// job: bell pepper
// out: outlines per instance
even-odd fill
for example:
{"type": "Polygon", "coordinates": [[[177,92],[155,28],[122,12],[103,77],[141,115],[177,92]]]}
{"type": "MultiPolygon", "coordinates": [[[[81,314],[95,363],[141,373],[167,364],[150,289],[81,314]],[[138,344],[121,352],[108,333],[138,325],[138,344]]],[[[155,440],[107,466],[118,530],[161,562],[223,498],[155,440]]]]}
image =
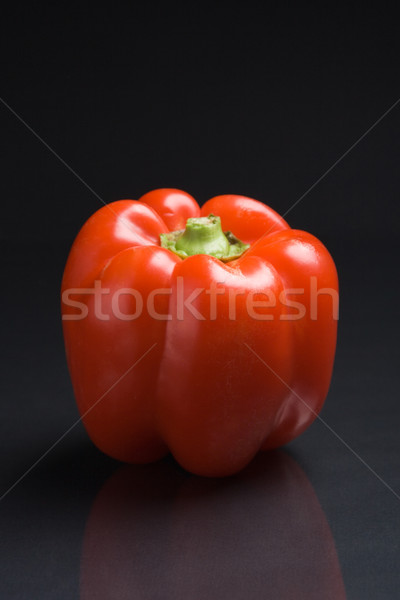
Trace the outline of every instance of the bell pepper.
{"type": "Polygon", "coordinates": [[[337,324],[338,283],[335,265],[325,246],[309,233],[292,229],[273,209],[251,198],[226,194],[208,200],[201,208],[190,195],[178,190],[160,189],[145,194],[139,201],[121,200],[102,207],[84,224],[70,251],[62,282],[62,316],[67,359],[79,411],[90,438],[99,449],[116,459],[130,463],[148,463],[159,459],[170,452],[187,471],[206,476],[225,476],[240,471],[259,451],[283,446],[304,432],[319,414],[329,388],[335,352],[337,324]]]}

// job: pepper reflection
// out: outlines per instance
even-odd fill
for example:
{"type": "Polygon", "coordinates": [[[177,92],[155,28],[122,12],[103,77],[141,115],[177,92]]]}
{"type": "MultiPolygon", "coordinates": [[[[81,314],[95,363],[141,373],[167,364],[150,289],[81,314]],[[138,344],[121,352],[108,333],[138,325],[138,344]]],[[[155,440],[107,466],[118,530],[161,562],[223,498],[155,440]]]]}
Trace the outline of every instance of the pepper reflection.
{"type": "Polygon", "coordinates": [[[283,451],[261,453],[241,474],[225,479],[205,479],[190,475],[183,471],[171,460],[143,467],[122,466],[108,479],[96,497],[88,517],[82,549],[80,593],[83,600],[158,598],[179,600],[248,599],[270,598],[274,600],[340,600],[346,596],[333,538],[324,514],[311,485],[305,474],[293,459],[283,451]]]}

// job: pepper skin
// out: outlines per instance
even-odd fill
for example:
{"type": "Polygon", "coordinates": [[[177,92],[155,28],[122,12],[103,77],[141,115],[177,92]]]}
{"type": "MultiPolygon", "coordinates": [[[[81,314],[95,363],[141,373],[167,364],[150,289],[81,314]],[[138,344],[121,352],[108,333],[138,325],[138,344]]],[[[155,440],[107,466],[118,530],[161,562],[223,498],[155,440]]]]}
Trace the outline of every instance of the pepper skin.
{"type": "Polygon", "coordinates": [[[240,196],[226,195],[213,198],[200,208],[191,196],[178,190],[162,189],[148,193],[139,200],[119,200],[100,209],[85,223],[72,246],[62,281],[62,315],[67,359],[79,411],[90,438],[105,453],[124,462],[141,463],[153,462],[170,452],[187,471],[206,476],[226,476],[240,471],[260,451],[285,445],[302,433],[319,414],[329,388],[336,346],[338,281],[334,262],[323,244],[306,232],[293,230],[274,210],[255,200],[240,196]],[[226,262],[207,254],[193,254],[183,259],[171,250],[160,246],[160,235],[184,228],[188,218],[200,223],[210,214],[220,217],[223,231],[230,231],[249,247],[239,258],[226,262]]]}

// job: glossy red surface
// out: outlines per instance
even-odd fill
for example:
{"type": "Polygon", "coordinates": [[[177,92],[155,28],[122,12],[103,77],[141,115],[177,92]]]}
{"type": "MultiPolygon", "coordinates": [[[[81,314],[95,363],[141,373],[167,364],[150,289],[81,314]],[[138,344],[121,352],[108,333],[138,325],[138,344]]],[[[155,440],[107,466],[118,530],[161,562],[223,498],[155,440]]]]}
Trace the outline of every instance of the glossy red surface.
{"type": "Polygon", "coordinates": [[[281,446],[301,434],[318,415],[328,391],[335,352],[337,317],[335,313],[338,284],[334,262],[325,247],[313,235],[291,229],[275,211],[252,199],[239,196],[220,196],[210,200],[200,209],[190,196],[175,190],[157,190],[145,195],[140,201],[124,200],[103,207],[85,223],[71,250],[63,280],[63,325],[68,362],[78,406],[90,437],[101,450],[119,460],[136,463],[151,462],[171,451],[180,464],[193,473],[210,476],[223,476],[237,472],[247,465],[259,450],[281,446]],[[159,246],[159,235],[182,224],[188,217],[211,213],[220,215],[223,227],[252,245],[239,259],[226,264],[211,256],[200,254],[183,259],[159,246]],[[85,318],[76,318],[77,310],[85,313],[85,318]]]}

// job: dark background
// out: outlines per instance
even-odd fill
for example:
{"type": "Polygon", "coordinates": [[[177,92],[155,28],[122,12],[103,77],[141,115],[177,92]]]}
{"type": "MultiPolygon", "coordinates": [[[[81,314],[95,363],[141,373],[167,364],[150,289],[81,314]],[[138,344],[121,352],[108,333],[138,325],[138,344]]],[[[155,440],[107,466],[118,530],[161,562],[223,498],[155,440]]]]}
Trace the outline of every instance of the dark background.
{"type": "MultiPolygon", "coordinates": [[[[2,70],[0,102],[2,291],[0,316],[2,337],[0,442],[2,461],[1,496],[78,420],[64,355],[59,308],[59,288],[68,249],[82,224],[103,202],[138,197],[156,187],[177,187],[191,193],[200,203],[217,194],[238,193],[262,200],[284,215],[306,193],[305,197],[285,216],[293,227],[308,230],[325,242],[337,263],[341,289],[341,307],[337,356],[332,384],[321,418],[313,426],[287,449],[308,478],[330,525],[348,599],[383,599],[399,598],[400,448],[398,394],[398,299],[400,103],[306,195],[312,185],[400,98],[398,21],[383,2],[376,6],[320,4],[318,8],[285,3],[205,3],[179,6],[155,2],[144,5],[127,3],[116,6],[16,6],[1,15],[0,34],[2,70]],[[86,184],[81,182],[21,121],[20,117],[86,184]]],[[[83,531],[93,501],[104,482],[119,466],[92,447],[79,423],[0,501],[1,598],[79,598],[83,531]]],[[[259,566],[256,575],[251,567],[264,548],[227,536],[231,548],[230,561],[211,544],[208,553],[191,554],[186,570],[206,569],[211,555],[214,567],[206,594],[199,584],[196,597],[303,598],[328,598],[327,591],[311,593],[303,584],[317,578],[318,552],[304,545],[304,532],[259,566]],[[298,581],[293,590],[279,592],[259,575],[284,569],[282,577],[298,581]],[[241,555],[246,590],[223,585],[241,555]]],[[[150,493],[153,511],[142,510],[144,551],[140,569],[143,598],[183,598],[182,575],[165,579],[179,565],[180,547],[165,545],[162,559],[156,551],[164,506],[163,483],[171,469],[176,478],[188,479],[170,460],[153,470],[136,470],[138,498],[142,490],[141,478],[155,477],[154,487],[141,498],[144,507],[150,493]],[[164,578],[151,579],[155,563],[165,565],[164,578]]],[[[259,479],[238,478],[233,493],[220,486],[227,499],[241,493],[242,510],[232,511],[232,529],[256,511],[259,479]]],[[[116,578],[113,598],[129,597],[123,575],[116,578]]],[[[255,542],[262,530],[249,526],[249,539],[255,542]]],[[[317,549],[321,529],[309,531],[317,549]]],[[[294,533],[282,511],[282,530],[294,533]]],[[[285,498],[285,485],[275,489],[285,498]]],[[[188,538],[197,538],[188,525],[188,538]]],[[[264,509],[270,511],[267,494],[264,509]]]]}

